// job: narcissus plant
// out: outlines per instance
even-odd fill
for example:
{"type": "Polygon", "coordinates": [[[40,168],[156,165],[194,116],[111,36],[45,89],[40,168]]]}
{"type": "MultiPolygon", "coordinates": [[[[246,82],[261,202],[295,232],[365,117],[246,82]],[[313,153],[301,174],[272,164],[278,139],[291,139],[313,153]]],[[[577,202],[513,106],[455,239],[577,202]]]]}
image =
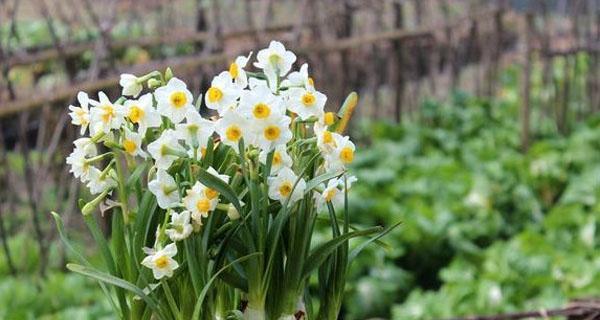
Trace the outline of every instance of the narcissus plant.
{"type": "MultiPolygon", "coordinates": [[[[348,174],[347,167],[354,159],[355,145],[343,133],[357,101],[356,93],[351,94],[338,114],[324,112],[327,97],[316,89],[305,64],[299,71],[291,71],[297,56],[274,40],[267,48],[258,52],[254,70],[249,70],[251,55],[237,57],[229,67],[215,78],[206,92],[195,99],[188,86],[168,69],[165,73],[155,71],[143,76],[122,75],[123,96],[112,102],[102,91],[97,102],[81,92],[78,97],[81,107],[69,106],[74,125],[80,126],[83,135],[89,126],[90,136],[76,140],[74,150],[67,160],[73,174],[89,187],[95,198],[87,202],[80,200],[83,216],[104,259],[104,267],[94,267],[79,253],[74,255],[80,264],[68,264],[69,269],[97,280],[118,316],[129,319],[336,319],[341,307],[347,270],[353,257],[363,248],[391,230],[376,227],[360,230],[350,225],[348,214],[348,190],[356,179],[348,174]],[[330,238],[316,245],[312,240],[317,218],[330,225],[330,238]],[[111,233],[107,238],[97,225],[97,209],[112,219],[111,233]],[[347,242],[353,237],[361,237],[364,242],[351,252],[347,242]],[[318,290],[308,290],[310,277],[318,277],[318,290]]],[[[54,214],[62,238],[72,250],[59,215],[54,214]]]]}

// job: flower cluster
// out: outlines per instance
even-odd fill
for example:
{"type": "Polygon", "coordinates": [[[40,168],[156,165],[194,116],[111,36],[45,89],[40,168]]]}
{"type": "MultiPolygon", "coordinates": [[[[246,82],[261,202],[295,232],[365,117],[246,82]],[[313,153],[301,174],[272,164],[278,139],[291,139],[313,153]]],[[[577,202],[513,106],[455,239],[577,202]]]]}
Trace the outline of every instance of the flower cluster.
{"type": "MultiPolygon", "coordinates": [[[[123,172],[147,164],[147,174],[139,181],[147,181],[146,187],[154,196],[157,204],[165,213],[164,223],[158,224],[154,248],[145,250],[147,256],[141,263],[152,270],[155,278],[171,277],[179,265],[176,260],[178,242],[201,230],[207,219],[214,211],[222,210],[231,221],[246,215],[224,200],[220,192],[193,177],[199,168],[225,184],[240,186],[240,170],[257,170],[254,174],[264,178],[263,184],[269,199],[267,205],[293,205],[309,193],[315,207],[324,208],[330,203],[335,206],[344,201],[344,194],[355,178],[344,176],[347,165],[354,160],[355,145],[339,131],[340,115],[323,110],[328,98],[317,90],[305,63],[296,71],[291,70],[297,56],[275,40],[267,48],[259,51],[253,64],[256,71],[250,71],[252,54],[236,58],[229,67],[214,78],[205,94],[196,99],[186,84],[168,71],[163,74],[156,71],[141,77],[125,74],[121,76],[122,97],[113,102],[101,91],[95,101],[82,92],[77,96],[79,106],[69,106],[72,123],[80,127],[83,137],[74,142],[75,148],[67,159],[73,175],[87,185],[91,193],[98,195],[97,203],[112,195],[114,189],[125,188],[127,178],[123,172]],[[307,163],[306,150],[314,150],[311,176],[333,173],[332,177],[307,191],[307,182],[301,173],[307,163]],[[238,159],[232,171],[223,165],[229,158],[225,156],[216,159],[217,149],[238,159]],[[200,108],[213,116],[201,115],[200,108]],[[145,83],[149,91],[141,95],[145,83]],[[202,102],[208,110],[201,108],[202,102]]],[[[249,206],[247,190],[237,195],[243,206],[249,206]]],[[[128,196],[120,199],[119,206],[127,215],[128,196]]]]}

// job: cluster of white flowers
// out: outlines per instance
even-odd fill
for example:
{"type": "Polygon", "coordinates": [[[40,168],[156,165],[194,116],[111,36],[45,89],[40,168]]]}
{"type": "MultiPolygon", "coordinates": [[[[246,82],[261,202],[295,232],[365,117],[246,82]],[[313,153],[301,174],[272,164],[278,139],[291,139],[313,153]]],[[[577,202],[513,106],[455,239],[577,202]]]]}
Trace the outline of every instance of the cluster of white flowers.
{"type": "MultiPolygon", "coordinates": [[[[303,198],[306,186],[304,179],[299,180],[289,148],[292,141],[296,139],[294,129],[301,126],[306,131],[312,126],[313,138],[323,159],[321,172],[343,172],[346,166],[353,161],[355,148],[349,138],[329,129],[338,119],[334,113],[323,111],[328,97],[316,90],[305,63],[298,71],[290,72],[296,56],[279,42],[273,41],[268,48],[259,51],[254,65],[260,72],[246,71],[252,54],[236,58],[227,71],[223,71],[213,79],[203,101],[208,109],[215,110],[218,115],[208,118],[202,117],[197,107],[203,99],[195,103],[194,97],[184,82],[174,77],[160,76],[161,85],[153,91],[140,96],[145,81],[156,75],[156,72],[143,77],[127,74],[121,75],[122,98],[112,103],[102,91],[98,96],[98,101],[92,100],[84,92],[78,95],[79,107],[70,106],[72,123],[81,127],[82,136],[89,132],[90,136],[76,140],[74,152],[66,159],[73,174],[88,186],[92,194],[109,193],[118,186],[117,168],[119,160],[112,156],[115,151],[124,153],[128,158],[151,162],[154,169],[150,170],[148,188],[155,196],[159,207],[166,210],[171,219],[164,232],[172,242],[180,241],[201,228],[202,222],[219,204],[220,193],[198,182],[190,186],[181,186],[169,171],[178,159],[185,158],[201,161],[211,140],[213,145],[220,143],[229,146],[238,154],[242,138],[246,150],[258,150],[258,161],[265,164],[272,152],[272,162],[268,186],[268,195],[272,200],[293,203],[303,198]],[[99,155],[96,145],[99,141],[112,150],[99,155]],[[100,164],[106,165],[104,169],[98,168],[100,164]]],[[[156,279],[171,275],[178,264],[173,258],[177,253],[177,247],[172,243],[166,246],[160,245],[149,251],[142,264],[153,269],[156,279]]],[[[315,193],[318,205],[343,201],[344,188],[349,187],[355,179],[332,179],[315,193]]],[[[212,166],[207,171],[229,184],[230,176],[219,174],[212,166]]],[[[239,217],[239,213],[229,210],[230,220],[239,217]]]]}

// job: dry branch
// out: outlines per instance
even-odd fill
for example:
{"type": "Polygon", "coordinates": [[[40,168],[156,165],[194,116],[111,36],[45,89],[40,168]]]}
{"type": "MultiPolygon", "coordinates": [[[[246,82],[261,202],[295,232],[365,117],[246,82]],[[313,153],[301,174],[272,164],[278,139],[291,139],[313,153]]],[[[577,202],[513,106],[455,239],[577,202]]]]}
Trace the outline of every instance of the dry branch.
{"type": "MultiPolygon", "coordinates": [[[[52,104],[69,99],[76,95],[78,91],[92,92],[116,86],[119,80],[118,75],[113,75],[103,79],[85,82],[67,87],[59,88],[50,93],[30,95],[34,98],[20,100],[0,105],[0,119],[23,111],[39,108],[43,103],[52,104]]],[[[399,29],[363,36],[354,37],[305,46],[295,49],[298,53],[303,54],[344,50],[363,47],[379,41],[404,40],[419,38],[430,38],[435,36],[434,32],[440,28],[439,26],[427,28],[421,28],[410,31],[399,29]]],[[[215,54],[206,56],[191,56],[157,61],[135,66],[122,72],[141,74],[154,70],[162,70],[170,66],[177,74],[189,74],[195,67],[226,62],[230,57],[226,54],[215,54]]],[[[474,17],[484,19],[492,16],[497,9],[484,11],[474,17]]],[[[456,27],[469,20],[461,18],[448,25],[456,27]]],[[[237,34],[248,34],[248,30],[237,34]]]]}
{"type": "MultiPolygon", "coordinates": [[[[152,47],[162,45],[173,45],[183,43],[198,43],[208,41],[213,35],[209,32],[179,31],[168,35],[140,37],[136,39],[127,39],[115,40],[111,42],[110,47],[113,51],[133,46],[146,47],[152,47]]],[[[55,49],[45,49],[28,54],[21,54],[15,53],[15,55],[8,59],[8,66],[12,67],[20,65],[24,65],[53,60],[61,57],[61,53],[55,49]]],[[[71,57],[83,54],[84,52],[96,49],[96,40],[91,42],[66,44],[62,45],[62,54],[66,57],[71,57]]],[[[257,30],[244,30],[225,34],[223,39],[227,40],[252,35],[258,32],[257,30]]],[[[279,32],[291,30],[294,25],[288,24],[283,24],[267,28],[264,32],[279,32]]]]}

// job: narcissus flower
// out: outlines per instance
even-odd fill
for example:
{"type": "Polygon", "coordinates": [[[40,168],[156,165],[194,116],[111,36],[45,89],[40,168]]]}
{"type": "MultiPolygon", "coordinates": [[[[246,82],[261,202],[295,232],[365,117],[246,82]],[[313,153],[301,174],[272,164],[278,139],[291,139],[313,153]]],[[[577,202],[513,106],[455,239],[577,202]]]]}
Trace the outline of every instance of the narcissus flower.
{"type": "Polygon", "coordinates": [[[331,202],[336,208],[343,204],[344,200],[344,195],[347,189],[350,189],[351,185],[358,179],[352,175],[346,179],[345,183],[343,178],[336,178],[329,180],[323,192],[316,196],[317,202],[317,206],[320,208],[325,207],[327,202],[331,202]]]}
{"type": "MultiPolygon", "coordinates": [[[[209,212],[215,209],[219,201],[219,193],[215,190],[197,181],[191,189],[187,190],[186,195],[183,200],[184,205],[191,213],[192,218],[197,224],[202,225],[201,217],[208,217],[209,212]]],[[[229,176],[219,174],[214,168],[210,167],[206,171],[226,183],[229,183],[229,176]]]]}
{"type": "Polygon", "coordinates": [[[73,142],[76,151],[80,151],[84,153],[86,157],[92,157],[97,155],[97,148],[92,139],[85,137],[81,137],[83,138],[79,138],[73,142]]]}
{"type": "Polygon", "coordinates": [[[213,134],[215,125],[212,121],[202,118],[199,112],[194,109],[189,109],[186,113],[186,122],[176,125],[176,134],[179,139],[184,140],[187,145],[194,148],[202,147],[206,146],[208,140],[213,134]]]}
{"type": "Polygon", "coordinates": [[[88,126],[90,122],[89,105],[89,98],[87,94],[83,92],[78,92],[77,99],[79,103],[80,107],[77,107],[72,105],[68,106],[71,111],[69,114],[72,119],[71,123],[80,126],[80,134],[84,135],[87,130],[88,126]]]}
{"type": "Polygon", "coordinates": [[[155,196],[157,200],[159,207],[165,209],[175,207],[179,205],[179,196],[178,187],[173,177],[172,177],[164,170],[159,169],[154,180],[150,181],[148,184],[148,188],[155,196]]]}
{"type": "Polygon", "coordinates": [[[175,124],[180,123],[184,118],[188,108],[193,108],[193,97],[191,93],[187,88],[187,86],[184,82],[177,78],[171,78],[165,87],[156,88],[155,95],[157,102],[157,109],[160,114],[170,119],[175,124]]]}
{"type": "Polygon", "coordinates": [[[141,264],[151,269],[152,269],[154,278],[159,280],[166,276],[167,277],[172,277],[174,272],[179,266],[178,262],[172,258],[177,254],[177,248],[176,244],[172,243],[164,247],[163,249],[155,251],[156,250],[146,250],[147,256],[142,260],[141,264]]]}
{"type": "Polygon", "coordinates": [[[99,194],[103,192],[117,187],[117,182],[110,173],[110,169],[108,168],[102,171],[94,167],[90,167],[89,169],[87,186],[92,194],[99,194]]]}
{"type": "Polygon", "coordinates": [[[122,88],[122,96],[131,96],[135,98],[139,95],[143,88],[141,83],[138,78],[134,75],[130,74],[121,74],[119,83],[122,88]]]}
{"type": "Polygon", "coordinates": [[[211,81],[211,86],[206,93],[204,98],[207,107],[216,111],[222,116],[226,111],[235,106],[235,102],[239,97],[241,93],[240,89],[233,82],[231,74],[225,70],[211,81]]]}
{"type": "Polygon", "coordinates": [[[282,204],[289,198],[290,205],[303,198],[304,191],[306,187],[306,182],[301,178],[294,189],[294,185],[298,179],[297,175],[289,168],[286,167],[281,169],[276,176],[268,178],[268,194],[271,199],[280,201],[282,204]]]}
{"type": "Polygon", "coordinates": [[[296,56],[293,52],[286,50],[283,44],[277,41],[271,41],[268,48],[260,50],[257,55],[257,61],[253,65],[263,70],[268,79],[270,88],[276,86],[277,78],[284,76],[289,72],[293,64],[296,60],[296,56]]]}
{"type": "Polygon", "coordinates": [[[282,81],[282,87],[295,87],[314,88],[314,83],[313,79],[309,76],[308,71],[308,64],[304,63],[301,67],[299,71],[295,71],[290,73],[286,79],[282,81]]]}
{"type": "MultiPolygon", "coordinates": [[[[286,150],[286,146],[282,144],[276,147],[273,151],[274,152],[271,167],[271,175],[277,174],[282,168],[287,167],[291,167],[293,162],[291,157],[289,155],[286,150]]],[[[268,155],[271,151],[269,150],[263,150],[259,155],[259,161],[264,164],[266,164],[268,155]]]]}
{"type": "Polygon", "coordinates": [[[303,121],[313,116],[318,117],[322,115],[324,111],[324,106],[326,102],[327,98],[325,95],[317,91],[313,87],[303,88],[293,87],[287,90],[286,95],[288,99],[289,109],[297,114],[303,121]]]}
{"type": "Polygon", "coordinates": [[[182,211],[181,213],[173,212],[171,214],[171,220],[169,226],[169,228],[164,231],[170,239],[175,242],[180,241],[186,238],[190,235],[193,230],[192,226],[190,222],[190,211],[182,211]]]}
{"type": "Polygon", "coordinates": [[[247,119],[234,110],[228,109],[216,123],[216,131],[220,137],[223,144],[231,146],[237,153],[239,141],[243,138],[247,146],[248,145],[253,144],[255,140],[255,133],[250,129],[250,125],[247,119]]]}
{"type": "Polygon", "coordinates": [[[209,213],[215,209],[218,203],[218,193],[199,182],[196,182],[192,188],[187,191],[186,195],[183,199],[184,206],[191,212],[192,218],[196,221],[201,221],[201,217],[208,218],[209,213]]]}
{"type": "Polygon", "coordinates": [[[289,127],[292,120],[287,116],[268,117],[265,121],[255,123],[256,129],[256,144],[263,150],[270,150],[280,145],[284,145],[292,139],[292,133],[289,127]]]}
{"type": "Polygon", "coordinates": [[[179,143],[175,130],[169,129],[164,131],[158,139],[148,145],[148,151],[155,161],[155,165],[159,168],[164,169],[168,169],[175,160],[183,156],[184,157],[187,155],[184,148],[179,143]]]}
{"type": "Polygon", "coordinates": [[[238,56],[235,61],[230,64],[228,72],[236,85],[241,89],[246,88],[248,84],[248,80],[247,75],[244,69],[246,66],[253,52],[250,52],[248,56],[238,56]]]}
{"type": "Polygon", "coordinates": [[[337,145],[336,141],[340,140],[342,136],[337,133],[329,131],[326,127],[319,126],[315,122],[314,131],[317,138],[317,146],[321,152],[325,157],[330,154],[334,151],[337,145]]]}
{"type": "Polygon", "coordinates": [[[132,123],[138,125],[138,132],[143,138],[148,128],[155,128],[160,126],[162,122],[160,115],[157,110],[153,106],[153,99],[152,94],[148,93],[148,94],[143,95],[137,100],[128,100],[124,102],[125,114],[128,120],[132,123]]]}
{"type": "Polygon", "coordinates": [[[284,115],[286,110],[284,103],[281,97],[274,95],[268,87],[264,85],[258,85],[253,89],[248,91],[244,91],[240,99],[239,108],[239,112],[248,119],[259,121],[265,121],[271,118],[284,115]]]}
{"type": "Polygon", "coordinates": [[[91,166],[88,162],[83,152],[75,150],[66,158],[66,163],[71,166],[69,171],[73,174],[75,178],[80,178],[81,182],[86,182],[90,179],[88,177],[91,166]]]}
{"type": "Polygon", "coordinates": [[[332,152],[325,155],[325,163],[328,170],[333,171],[339,171],[344,169],[348,165],[353,162],[354,157],[355,145],[351,142],[347,136],[343,137],[339,135],[334,135],[335,147],[332,152]]]}
{"type": "Polygon", "coordinates": [[[75,147],[73,151],[66,159],[66,163],[71,166],[70,171],[76,178],[80,178],[81,182],[85,182],[90,181],[88,177],[91,166],[88,159],[97,155],[97,150],[95,145],[90,138],[80,138],[74,141],[75,147]]]}
{"type": "Polygon", "coordinates": [[[141,149],[142,140],[142,136],[137,133],[132,131],[125,127],[124,129],[124,133],[122,136],[122,146],[125,152],[131,156],[139,156],[144,158],[148,155],[141,149]]]}
{"type": "Polygon", "coordinates": [[[89,103],[93,105],[94,107],[90,109],[91,120],[90,127],[91,134],[94,135],[99,132],[109,133],[113,129],[119,129],[124,122],[124,107],[117,104],[113,104],[103,92],[99,92],[99,101],[90,100],[89,103]]]}

